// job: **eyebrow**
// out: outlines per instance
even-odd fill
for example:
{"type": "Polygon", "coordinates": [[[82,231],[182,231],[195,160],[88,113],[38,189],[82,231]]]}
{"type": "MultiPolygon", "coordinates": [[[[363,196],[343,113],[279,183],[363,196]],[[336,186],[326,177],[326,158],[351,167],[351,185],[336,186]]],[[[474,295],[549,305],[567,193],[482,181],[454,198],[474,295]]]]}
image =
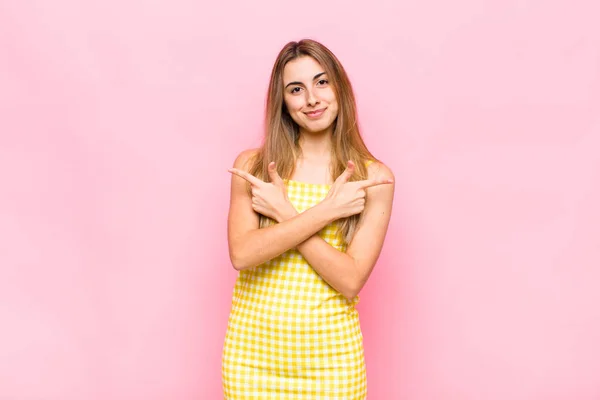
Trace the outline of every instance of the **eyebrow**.
{"type": "MultiPolygon", "coordinates": [[[[295,85],[293,84],[299,85],[303,85],[302,82],[296,81],[295,81],[287,84],[284,89],[291,85],[295,85]]],[[[323,72],[319,73],[313,77],[313,81],[317,79],[323,75],[327,73],[326,72],[323,72]]]]}

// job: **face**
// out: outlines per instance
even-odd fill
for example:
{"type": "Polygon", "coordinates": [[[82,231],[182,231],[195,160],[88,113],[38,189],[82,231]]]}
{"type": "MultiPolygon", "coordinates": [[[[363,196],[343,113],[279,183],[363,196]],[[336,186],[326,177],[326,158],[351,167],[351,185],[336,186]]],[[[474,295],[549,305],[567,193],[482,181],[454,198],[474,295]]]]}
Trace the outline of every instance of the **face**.
{"type": "Polygon", "coordinates": [[[299,125],[301,133],[321,133],[332,129],[332,125],[338,114],[338,104],[332,87],[329,82],[329,78],[320,64],[313,57],[305,56],[292,60],[286,64],[283,71],[284,101],[291,118],[299,125]]]}

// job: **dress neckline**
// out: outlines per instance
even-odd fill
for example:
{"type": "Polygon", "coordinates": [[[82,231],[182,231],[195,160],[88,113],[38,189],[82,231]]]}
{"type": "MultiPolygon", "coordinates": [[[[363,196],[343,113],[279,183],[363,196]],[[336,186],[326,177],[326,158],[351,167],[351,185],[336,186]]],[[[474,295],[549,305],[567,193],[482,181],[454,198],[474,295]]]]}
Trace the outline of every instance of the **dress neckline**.
{"type": "Polygon", "coordinates": [[[323,187],[331,187],[332,185],[333,184],[317,183],[311,183],[299,181],[288,179],[284,179],[284,182],[293,183],[291,184],[300,185],[312,186],[323,187]]]}

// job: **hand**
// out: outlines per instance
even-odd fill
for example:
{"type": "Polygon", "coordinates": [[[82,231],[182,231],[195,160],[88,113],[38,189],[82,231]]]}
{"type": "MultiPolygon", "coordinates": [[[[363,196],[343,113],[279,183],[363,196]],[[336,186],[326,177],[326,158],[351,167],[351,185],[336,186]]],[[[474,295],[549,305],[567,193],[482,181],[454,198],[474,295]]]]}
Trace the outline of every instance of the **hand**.
{"type": "Polygon", "coordinates": [[[234,168],[228,169],[228,171],[246,180],[251,184],[252,198],[252,207],[254,211],[265,216],[280,222],[289,218],[298,213],[288,199],[286,185],[276,171],[275,162],[271,162],[268,167],[268,171],[271,182],[265,182],[252,175],[245,171],[234,168]]]}
{"type": "Polygon", "coordinates": [[[348,217],[363,212],[365,205],[366,189],[374,186],[393,183],[393,179],[374,178],[358,181],[348,182],[355,169],[355,165],[352,161],[348,161],[347,168],[335,181],[327,195],[323,201],[329,204],[334,210],[338,219],[348,217]]]}

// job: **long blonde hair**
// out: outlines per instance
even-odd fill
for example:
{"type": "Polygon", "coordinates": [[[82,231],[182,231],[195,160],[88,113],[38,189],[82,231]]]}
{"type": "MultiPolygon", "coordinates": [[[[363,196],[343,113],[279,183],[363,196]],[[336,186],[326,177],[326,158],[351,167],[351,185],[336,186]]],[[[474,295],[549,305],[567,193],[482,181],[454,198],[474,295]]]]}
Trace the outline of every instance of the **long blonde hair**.
{"type": "MultiPolygon", "coordinates": [[[[298,42],[293,41],[286,44],[280,52],[272,70],[266,104],[265,133],[263,143],[251,162],[249,170],[251,174],[265,181],[269,181],[268,164],[273,160],[276,164],[277,171],[283,179],[290,179],[293,175],[297,159],[302,153],[299,143],[299,128],[287,111],[284,103],[283,70],[288,62],[303,56],[309,56],[316,60],[324,69],[328,76],[338,102],[338,115],[334,123],[332,140],[330,172],[333,181],[346,169],[348,160],[352,160],[356,166],[355,171],[351,177],[351,181],[366,179],[368,175],[366,161],[377,161],[367,148],[361,136],[358,125],[355,98],[350,81],[341,63],[331,51],[319,42],[307,38],[298,42]]],[[[339,230],[346,243],[350,243],[360,220],[360,214],[339,220],[339,230]]],[[[260,228],[268,225],[268,218],[260,215],[260,228]]]]}

